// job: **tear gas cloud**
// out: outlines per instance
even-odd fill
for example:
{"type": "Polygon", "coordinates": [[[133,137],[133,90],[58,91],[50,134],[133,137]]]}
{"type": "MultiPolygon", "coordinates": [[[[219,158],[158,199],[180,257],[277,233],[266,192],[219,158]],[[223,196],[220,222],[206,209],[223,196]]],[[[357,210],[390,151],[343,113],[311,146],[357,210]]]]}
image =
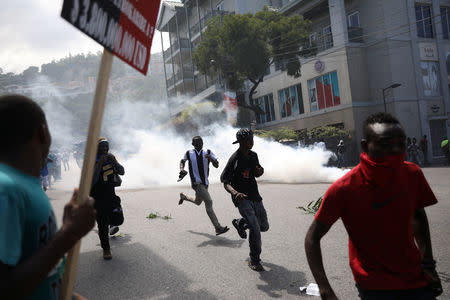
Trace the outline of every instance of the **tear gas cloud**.
{"type": "MultiPolygon", "coordinates": [[[[188,149],[192,149],[191,140],[192,136],[181,135],[169,126],[165,126],[169,120],[167,102],[158,100],[145,102],[122,99],[108,100],[103,119],[102,135],[110,140],[110,151],[126,169],[123,178],[122,188],[139,188],[176,185],[179,171],[179,162],[188,149]]],[[[261,164],[265,169],[265,173],[260,179],[268,182],[293,183],[333,182],[347,171],[332,167],[326,167],[327,162],[334,154],[324,149],[321,145],[299,148],[294,148],[256,137],[253,150],[257,152],[261,164]]],[[[49,84],[45,89],[55,97],[43,97],[37,94],[31,96],[40,103],[46,114],[53,141],[52,151],[67,149],[74,152],[74,145],[86,138],[92,100],[84,100],[84,116],[70,108],[76,104],[72,98],[60,94],[49,84]],[[85,120],[80,126],[79,119],[85,120]]],[[[199,117],[197,121],[201,130],[193,135],[201,135],[204,141],[204,149],[210,149],[218,158],[220,164],[218,170],[211,166],[209,179],[211,183],[219,182],[220,174],[232,153],[239,147],[232,144],[237,130],[224,122],[205,124],[199,117]]],[[[79,184],[80,169],[71,155],[70,171],[62,172],[63,180],[54,186],[60,189],[71,189],[79,184]]],[[[222,110],[213,106],[204,105],[201,109],[222,110]]],[[[187,176],[180,184],[189,185],[189,180],[187,176]]],[[[45,85],[45,80],[40,80],[40,86],[45,85]]]]}

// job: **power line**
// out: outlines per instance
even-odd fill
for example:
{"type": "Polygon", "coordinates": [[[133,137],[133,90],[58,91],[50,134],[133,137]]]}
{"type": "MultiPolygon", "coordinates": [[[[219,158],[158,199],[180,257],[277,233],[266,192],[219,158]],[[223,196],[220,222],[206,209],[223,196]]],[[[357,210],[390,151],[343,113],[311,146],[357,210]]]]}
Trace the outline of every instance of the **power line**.
{"type": "MultiPolygon", "coordinates": [[[[388,36],[390,37],[385,37],[381,39],[377,40],[374,41],[369,44],[367,44],[361,45],[361,48],[366,48],[371,47],[381,42],[386,41],[390,38],[394,37],[398,35],[406,34],[407,33],[411,33],[411,29],[409,26],[406,31],[399,32],[395,34],[388,36]]],[[[396,47],[399,48],[408,48],[412,46],[409,44],[410,40],[406,40],[405,42],[408,42],[408,45],[396,47]]],[[[342,56],[342,54],[334,54],[332,55],[326,55],[326,57],[327,59],[331,57],[342,56]]],[[[296,58],[291,58],[291,59],[286,60],[286,62],[291,62],[299,60],[296,58]]],[[[438,25],[442,22],[440,20],[435,23],[437,25],[438,25]]],[[[386,56],[390,56],[389,53],[388,55],[384,55],[386,56]]],[[[348,56],[347,59],[349,59],[348,56]]]]}
{"type": "MultiPolygon", "coordinates": [[[[388,30],[379,31],[375,33],[374,32],[373,35],[381,32],[387,33],[388,31],[397,30],[403,28],[408,27],[408,31],[410,31],[410,26],[417,23],[422,22],[428,19],[440,17],[441,15],[442,14],[438,14],[438,15],[424,19],[413,22],[407,23],[392,29],[388,30]]],[[[286,52],[273,55],[272,57],[283,56],[283,55],[294,54],[299,53],[303,51],[314,50],[318,50],[321,48],[318,46],[314,47],[311,47],[303,48],[300,50],[290,52],[286,52]]],[[[434,23],[436,26],[442,23],[440,19],[434,23]]],[[[396,33],[389,37],[392,37],[400,34],[404,34],[406,32],[402,32],[400,33],[396,33]]],[[[371,36],[372,34],[369,34],[365,35],[360,36],[362,37],[366,37],[371,36]]]]}
{"type": "MultiPolygon", "coordinates": [[[[392,15],[394,15],[398,13],[399,12],[403,11],[403,8],[401,8],[398,10],[393,12],[392,15]]],[[[342,24],[343,21],[339,21],[334,23],[329,25],[329,26],[338,24],[342,24]]],[[[345,33],[340,33],[342,34],[333,35],[337,37],[338,36],[345,35],[345,33]]],[[[385,29],[379,31],[373,32],[374,34],[379,32],[386,31],[385,29]]],[[[377,21],[383,20],[388,18],[386,17],[382,17],[384,18],[381,18],[377,21]]],[[[277,38],[281,37],[281,35],[279,36],[274,38],[269,41],[270,42],[277,38]]],[[[347,18],[346,16],[346,22],[347,20],[348,16],[347,18]]],[[[369,36],[369,33],[368,35],[365,36],[369,36]]],[[[330,7],[328,6],[327,6],[328,8],[330,7]]],[[[299,41],[299,39],[296,40],[299,41]]]]}
{"type": "MultiPolygon", "coordinates": [[[[388,37],[381,39],[384,40],[387,38],[391,38],[398,35],[410,32],[410,25],[416,24],[420,22],[424,22],[431,19],[440,17],[442,14],[436,14],[438,15],[428,17],[414,22],[410,22],[399,26],[381,30],[376,31],[363,35],[359,36],[359,38],[369,37],[374,36],[380,33],[386,33],[391,31],[395,31],[403,28],[408,27],[408,30],[405,32],[398,32],[388,37]]],[[[282,53],[277,53],[271,57],[275,57],[287,55],[291,54],[295,55],[300,53],[304,51],[315,50],[320,50],[323,46],[314,46],[316,47],[311,46],[311,47],[302,48],[301,50],[290,51],[282,53]]],[[[437,26],[442,23],[440,18],[439,20],[431,24],[437,26]]],[[[279,49],[288,48],[284,45],[286,47],[277,48],[279,49]]],[[[342,34],[332,36],[333,38],[342,34]]],[[[295,57],[292,61],[298,60],[295,57]]],[[[296,42],[292,42],[293,45],[296,42]]],[[[367,47],[369,46],[364,46],[367,47]]],[[[287,60],[290,61],[292,60],[287,60]]]]}

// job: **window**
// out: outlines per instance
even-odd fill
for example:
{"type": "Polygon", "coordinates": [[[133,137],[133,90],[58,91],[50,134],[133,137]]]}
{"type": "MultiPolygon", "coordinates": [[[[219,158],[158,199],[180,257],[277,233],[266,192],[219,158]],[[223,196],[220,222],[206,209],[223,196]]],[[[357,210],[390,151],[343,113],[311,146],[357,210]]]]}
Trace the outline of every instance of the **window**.
{"type": "Polygon", "coordinates": [[[427,96],[440,96],[440,88],[439,73],[439,69],[438,62],[430,61],[422,61],[421,64],[421,71],[423,80],[424,88],[424,95],[427,96]]]}
{"type": "Polygon", "coordinates": [[[299,114],[303,114],[304,112],[303,96],[302,93],[301,84],[297,84],[299,85],[296,85],[296,89],[298,98],[299,106],[299,114]]]}
{"type": "Polygon", "coordinates": [[[358,11],[348,15],[348,27],[359,28],[360,26],[359,12],[358,11]]]}
{"type": "Polygon", "coordinates": [[[294,86],[278,91],[280,110],[281,114],[281,118],[289,117],[295,114],[304,114],[303,100],[301,90],[301,84],[294,86]]]}
{"type": "Polygon", "coordinates": [[[432,38],[434,37],[433,33],[432,22],[431,7],[430,5],[420,4],[416,4],[415,7],[416,18],[417,30],[418,37],[427,38],[432,38]]]}
{"type": "Polygon", "coordinates": [[[224,2],[223,1],[221,2],[217,5],[216,6],[216,10],[220,11],[224,11],[224,2]]]}
{"type": "Polygon", "coordinates": [[[312,32],[309,36],[309,39],[310,47],[314,47],[316,42],[317,42],[317,37],[318,35],[315,31],[313,34],[312,32]]]}
{"type": "Polygon", "coordinates": [[[441,20],[443,36],[444,39],[449,39],[450,25],[450,7],[442,7],[440,8],[441,20]]]}
{"type": "Polygon", "coordinates": [[[259,107],[263,113],[262,114],[258,114],[256,117],[257,124],[260,124],[273,121],[275,120],[274,103],[273,98],[273,94],[269,94],[255,99],[255,105],[259,107]]]}
{"type": "Polygon", "coordinates": [[[331,26],[330,25],[323,28],[323,35],[324,47],[325,49],[329,49],[329,48],[333,47],[333,39],[331,30],[331,26]]]}
{"type": "Polygon", "coordinates": [[[337,72],[332,72],[308,81],[308,91],[311,111],[314,111],[326,108],[335,106],[340,105],[340,99],[339,88],[338,83],[337,72]]]}
{"type": "Polygon", "coordinates": [[[284,70],[285,68],[285,64],[284,60],[279,61],[278,59],[276,62],[275,60],[275,71],[284,70]]]}

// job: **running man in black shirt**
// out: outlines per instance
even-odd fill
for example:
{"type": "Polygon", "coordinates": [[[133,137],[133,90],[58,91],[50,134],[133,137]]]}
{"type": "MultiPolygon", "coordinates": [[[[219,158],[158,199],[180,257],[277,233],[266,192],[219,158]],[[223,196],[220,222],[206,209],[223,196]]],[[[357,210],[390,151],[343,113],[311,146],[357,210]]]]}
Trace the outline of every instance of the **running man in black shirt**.
{"type": "Polygon", "coordinates": [[[108,233],[112,235],[116,234],[119,230],[118,226],[112,226],[112,217],[114,209],[120,206],[120,199],[115,193],[115,187],[118,186],[117,179],[117,175],[124,175],[124,167],[120,165],[113,154],[109,153],[109,143],[105,138],[100,138],[98,142],[98,148],[91,189],[91,196],[96,198],[95,207],[97,211],[97,216],[98,232],[103,252],[103,257],[106,261],[112,259],[112,255],[110,249],[109,238],[108,233]]]}
{"type": "Polygon", "coordinates": [[[251,150],[254,144],[253,139],[253,131],[246,129],[240,129],[236,135],[237,140],[233,144],[239,143],[240,147],[230,158],[221,176],[221,181],[224,185],[225,189],[231,194],[234,205],[238,208],[242,218],[233,220],[232,223],[237,230],[240,237],[245,239],[247,236],[246,229],[249,229],[249,235],[250,257],[248,264],[251,269],[257,271],[265,271],[260,262],[261,244],[261,232],[265,232],[269,229],[269,225],[266,212],[262,202],[262,198],[259,193],[257,183],[255,177],[259,177],[264,174],[264,170],[259,163],[257,154],[251,150]]]}
{"type": "Polygon", "coordinates": [[[215,229],[217,235],[225,233],[230,229],[226,226],[222,227],[218,221],[214,211],[211,197],[208,191],[209,181],[208,182],[209,170],[209,163],[211,162],[215,168],[218,168],[219,162],[213,153],[209,150],[203,152],[203,139],[199,136],[195,136],[192,140],[193,150],[188,150],[183,158],[180,162],[180,166],[179,181],[188,173],[184,169],[187,160],[189,163],[189,172],[191,180],[191,185],[196,193],[195,199],[180,192],[179,206],[186,200],[200,206],[203,201],[205,204],[206,211],[215,229]]]}

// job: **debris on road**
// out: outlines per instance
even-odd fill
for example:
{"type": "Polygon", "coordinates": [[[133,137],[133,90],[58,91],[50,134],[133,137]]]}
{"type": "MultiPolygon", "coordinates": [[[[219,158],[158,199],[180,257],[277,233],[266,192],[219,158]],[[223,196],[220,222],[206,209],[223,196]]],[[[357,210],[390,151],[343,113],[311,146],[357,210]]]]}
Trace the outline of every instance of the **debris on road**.
{"type": "Polygon", "coordinates": [[[304,286],[299,288],[301,293],[306,293],[307,295],[318,296],[320,297],[320,294],[318,285],[315,283],[311,283],[307,286],[304,286]]]}
{"type": "Polygon", "coordinates": [[[305,213],[311,214],[315,214],[318,210],[319,209],[323,199],[323,196],[322,196],[317,199],[318,200],[312,201],[306,206],[306,208],[302,206],[296,207],[299,209],[305,211],[305,213]]]}

